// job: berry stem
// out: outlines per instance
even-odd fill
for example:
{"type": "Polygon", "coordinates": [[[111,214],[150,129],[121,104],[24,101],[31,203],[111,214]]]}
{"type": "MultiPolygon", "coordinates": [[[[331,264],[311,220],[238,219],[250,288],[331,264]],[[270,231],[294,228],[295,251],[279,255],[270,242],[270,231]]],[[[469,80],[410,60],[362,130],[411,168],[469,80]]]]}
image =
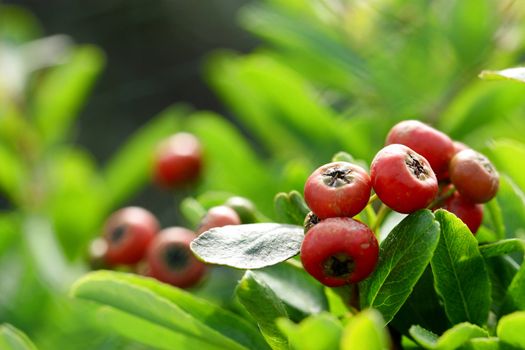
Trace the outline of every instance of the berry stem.
{"type": "Polygon", "coordinates": [[[370,198],[368,202],[368,205],[372,204],[372,203],[378,199],[378,198],[377,194],[374,193],[370,198]]]}
{"type": "Polygon", "coordinates": [[[378,236],[379,234],[379,228],[382,223],[388,214],[390,213],[391,209],[383,203],[382,203],[377,215],[376,219],[372,227],[372,231],[378,236]]]}
{"type": "Polygon", "coordinates": [[[348,287],[350,287],[350,298],[349,303],[350,307],[358,311],[360,310],[359,295],[359,285],[357,284],[352,284],[348,287]]]}
{"type": "Polygon", "coordinates": [[[452,195],[455,191],[456,190],[454,186],[451,186],[451,187],[448,191],[437,197],[426,207],[430,209],[431,209],[441,205],[444,201],[452,195]]]}
{"type": "Polygon", "coordinates": [[[373,208],[371,204],[370,204],[365,207],[365,211],[367,219],[367,223],[369,224],[373,223],[377,220],[376,213],[373,208]]]}

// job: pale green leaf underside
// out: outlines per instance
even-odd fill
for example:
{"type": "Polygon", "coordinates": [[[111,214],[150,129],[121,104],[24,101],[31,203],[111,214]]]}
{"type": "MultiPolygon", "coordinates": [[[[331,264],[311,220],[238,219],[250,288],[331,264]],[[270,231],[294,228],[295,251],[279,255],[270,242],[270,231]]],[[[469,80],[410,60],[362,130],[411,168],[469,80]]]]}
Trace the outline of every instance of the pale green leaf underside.
{"type": "Polygon", "coordinates": [[[525,67],[514,67],[516,68],[511,68],[500,70],[485,70],[480,73],[479,78],[486,80],[511,80],[520,82],[525,84],[525,67]]]}
{"type": "Polygon", "coordinates": [[[208,263],[223,265],[243,269],[257,269],[276,264],[298,254],[304,237],[303,228],[299,226],[270,223],[252,224],[226,226],[212,229],[203,233],[191,243],[191,248],[197,257],[208,263]]]}

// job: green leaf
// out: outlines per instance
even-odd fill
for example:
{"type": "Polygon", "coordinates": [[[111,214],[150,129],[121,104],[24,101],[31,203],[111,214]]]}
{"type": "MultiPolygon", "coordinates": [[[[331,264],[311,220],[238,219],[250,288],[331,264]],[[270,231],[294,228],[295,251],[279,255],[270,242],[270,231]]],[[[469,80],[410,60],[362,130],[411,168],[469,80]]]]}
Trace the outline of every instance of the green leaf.
{"type": "MultiPolygon", "coordinates": [[[[142,344],[152,347],[154,349],[171,350],[175,348],[188,349],[219,350],[224,347],[213,344],[201,338],[190,337],[182,332],[176,332],[142,318],[111,307],[96,305],[97,311],[95,321],[99,327],[104,327],[104,331],[108,331],[142,344]]],[[[109,348],[115,348],[110,346],[109,348]]]]}
{"type": "Polygon", "coordinates": [[[520,311],[505,316],[501,318],[498,324],[496,332],[501,341],[502,342],[518,349],[525,349],[525,332],[523,331],[525,328],[525,311],[520,311]]]}
{"type": "Polygon", "coordinates": [[[443,16],[450,23],[446,28],[449,39],[458,58],[464,66],[469,67],[482,60],[490,52],[487,48],[492,44],[493,34],[497,27],[497,12],[494,2],[487,0],[464,0],[451,4],[449,12],[443,16]]]}
{"type": "Polygon", "coordinates": [[[414,325],[409,329],[409,333],[420,345],[426,349],[431,349],[435,347],[438,340],[438,335],[418,325],[414,325]]]}
{"type": "Polygon", "coordinates": [[[381,312],[386,322],[390,322],[409,296],[428,264],[437,245],[439,237],[439,226],[431,212],[427,210],[422,210],[408,216],[395,227],[381,244],[379,261],[375,271],[369,278],[360,283],[360,302],[362,307],[373,307],[381,312]]]}
{"type": "Polygon", "coordinates": [[[285,304],[299,310],[303,315],[314,314],[327,310],[328,306],[326,297],[324,293],[323,286],[301,268],[287,264],[279,264],[252,272],[258,279],[266,283],[278,296],[285,304]]]}
{"type": "Polygon", "coordinates": [[[25,334],[16,328],[9,324],[2,324],[0,327],[0,349],[7,350],[36,350],[37,348],[25,334]]]}
{"type": "Polygon", "coordinates": [[[133,274],[109,271],[97,271],[86,275],[83,280],[95,281],[103,283],[105,281],[110,284],[116,282],[128,283],[134,286],[144,288],[153,293],[157,296],[163,298],[176,305],[183,311],[225,336],[233,339],[239,343],[250,349],[267,349],[268,347],[258,330],[254,326],[238,316],[206,300],[197,297],[181,289],[173,287],[150,278],[147,278],[133,274]]]}
{"type": "Polygon", "coordinates": [[[434,288],[434,281],[430,265],[428,265],[420,279],[418,281],[409,297],[395,316],[391,323],[400,333],[407,334],[409,329],[412,325],[416,324],[426,329],[439,334],[443,332],[450,327],[450,323],[441,304],[434,288]]]}
{"type": "Polygon", "coordinates": [[[11,5],[3,5],[0,6],[1,19],[0,24],[0,37],[2,41],[11,42],[19,44],[37,39],[42,36],[42,29],[37,18],[27,9],[21,6],[11,5]]]}
{"type": "Polygon", "coordinates": [[[207,343],[207,347],[215,349],[247,349],[241,344],[213,329],[164,297],[141,285],[132,283],[123,278],[114,279],[108,278],[108,274],[95,274],[87,275],[76,282],[71,289],[71,295],[77,298],[93,301],[125,312],[131,315],[139,317],[156,325],[181,334],[188,338],[193,338],[202,343],[207,343]]]}
{"type": "Polygon", "coordinates": [[[492,338],[474,338],[469,340],[461,349],[464,350],[500,350],[500,341],[499,339],[495,337],[490,337],[492,338]]]}
{"type": "Polygon", "coordinates": [[[280,330],[287,336],[292,348],[298,350],[329,350],[338,349],[343,328],[339,320],[329,313],[322,313],[317,315],[313,315],[305,319],[297,325],[287,319],[283,318],[277,319],[277,324],[280,330]]]}
{"type": "Polygon", "coordinates": [[[368,350],[385,350],[390,349],[390,340],[385,323],[380,313],[373,309],[368,309],[351,318],[343,331],[343,334],[341,342],[341,350],[367,349],[368,350]]]}
{"type": "Polygon", "coordinates": [[[274,350],[284,349],[288,349],[288,342],[286,338],[279,330],[276,324],[277,319],[283,317],[287,318],[288,316],[284,305],[274,292],[265,282],[260,279],[251,271],[247,271],[239,283],[236,290],[236,294],[242,304],[256,321],[262,333],[267,341],[274,350]]]}
{"type": "Polygon", "coordinates": [[[106,193],[102,182],[97,173],[95,163],[90,154],[79,149],[68,147],[61,148],[56,147],[46,169],[48,178],[50,179],[49,194],[45,203],[53,222],[53,227],[65,254],[71,260],[84,254],[90,241],[97,232],[105,214],[104,207],[106,193]]]}
{"type": "MultiPolygon", "coordinates": [[[[352,80],[358,77],[364,80],[368,77],[369,73],[366,68],[365,63],[362,59],[342,37],[336,33],[327,33],[327,27],[320,18],[316,21],[311,17],[305,17],[291,13],[285,9],[280,9],[276,6],[267,6],[255,4],[244,8],[241,14],[241,22],[246,28],[274,44],[285,49],[286,53],[293,54],[303,58],[304,64],[315,77],[325,82],[329,82],[347,91],[351,86],[352,80]],[[324,75],[314,71],[323,69],[324,66],[324,75]]],[[[304,3],[298,8],[305,9],[304,3]]],[[[365,81],[361,81],[361,89],[365,81]]]]}
{"type": "Polygon", "coordinates": [[[66,136],[80,109],[84,104],[94,82],[104,65],[104,55],[99,49],[93,46],[84,45],[75,49],[67,62],[53,69],[44,76],[36,91],[32,108],[36,123],[48,143],[52,143],[63,140],[66,136]]]}
{"type": "Polygon", "coordinates": [[[189,224],[190,227],[197,227],[202,219],[206,214],[206,210],[196,199],[191,197],[187,197],[181,201],[180,206],[180,210],[182,214],[189,224]]]}
{"type": "Polygon", "coordinates": [[[305,216],[310,212],[310,210],[307,205],[302,196],[298,191],[294,190],[288,193],[288,194],[290,201],[291,204],[295,212],[295,216],[304,220],[305,216]]]}
{"type": "Polygon", "coordinates": [[[506,294],[502,308],[505,312],[509,311],[520,310],[525,310],[525,263],[522,262],[520,268],[516,274],[513,278],[507,290],[507,294],[506,294]]]}
{"type": "Polygon", "coordinates": [[[22,195],[22,191],[27,175],[27,170],[20,157],[3,144],[0,142],[0,164],[2,164],[2,170],[0,173],[0,191],[6,194],[10,200],[16,203],[20,203],[22,195]]]}
{"type": "Polygon", "coordinates": [[[251,223],[255,223],[267,221],[261,213],[257,209],[252,201],[247,198],[239,196],[230,196],[223,204],[235,210],[241,220],[241,223],[247,224],[251,223]]]}
{"type": "Polygon", "coordinates": [[[199,191],[224,191],[249,198],[254,201],[263,213],[271,213],[271,200],[276,192],[278,184],[274,174],[270,171],[267,165],[259,158],[245,138],[233,124],[221,116],[208,112],[199,112],[191,115],[188,119],[187,126],[188,130],[198,136],[203,146],[204,152],[204,171],[199,191]]]}
{"type": "Polygon", "coordinates": [[[339,318],[343,318],[351,313],[350,308],[348,301],[350,297],[351,290],[352,286],[343,286],[341,287],[326,287],[324,288],[327,301],[329,306],[329,310],[331,314],[339,318]]]}
{"type": "Polygon", "coordinates": [[[485,70],[480,73],[479,77],[484,80],[510,80],[525,83],[525,67],[517,67],[513,68],[509,68],[501,70],[485,70]]]}
{"type": "Polygon", "coordinates": [[[294,156],[298,154],[311,154],[320,159],[328,159],[336,152],[342,149],[348,150],[357,155],[362,156],[366,155],[370,142],[363,134],[351,127],[349,122],[341,119],[329,108],[308,80],[270,55],[258,53],[243,57],[229,53],[222,53],[214,56],[208,70],[212,83],[240,120],[264,146],[277,156],[281,158],[294,156]]]}
{"type": "Polygon", "coordinates": [[[355,161],[355,159],[349,153],[340,151],[342,152],[338,152],[333,156],[331,161],[334,162],[345,162],[354,163],[355,161]]]}
{"type": "Polygon", "coordinates": [[[149,180],[152,169],[153,154],[155,149],[160,141],[180,129],[181,118],[188,113],[189,109],[184,106],[175,106],[166,110],[151,120],[132,135],[107,164],[104,170],[103,175],[106,181],[108,189],[107,198],[108,209],[114,208],[134,194],[135,192],[149,180]]]}
{"type": "MultiPolygon", "coordinates": [[[[501,216],[504,223],[505,232],[499,237],[515,238],[513,237],[525,239],[525,195],[523,190],[519,188],[509,176],[503,175],[500,178],[500,184],[496,200],[501,210],[501,216]]],[[[495,201],[493,200],[488,203],[489,205],[495,201]]]]}
{"type": "Polygon", "coordinates": [[[492,301],[491,310],[498,316],[506,313],[504,308],[513,307],[511,304],[504,305],[509,301],[506,297],[508,288],[519,269],[519,265],[510,257],[506,255],[503,256],[498,256],[490,258],[485,258],[485,263],[490,277],[492,293],[491,292],[493,303],[492,301]]]}
{"type": "MultiPolygon", "coordinates": [[[[506,234],[505,226],[504,221],[502,210],[498,200],[492,200],[485,204],[486,215],[490,220],[490,226],[495,234],[496,239],[501,239],[505,238],[506,234]]],[[[485,222],[486,224],[486,219],[485,222]]]]}
{"type": "Polygon", "coordinates": [[[487,321],[489,309],[491,304],[490,285],[489,277],[475,239],[465,224],[453,214],[443,210],[437,210],[435,215],[441,226],[441,237],[431,262],[432,270],[434,277],[436,291],[443,301],[448,318],[454,324],[466,321],[479,325],[484,325],[487,321]]]}
{"type": "Polygon", "coordinates": [[[404,335],[403,335],[401,339],[401,345],[402,349],[407,350],[420,350],[425,349],[421,347],[410,338],[404,335]]]}
{"type": "Polygon", "coordinates": [[[275,195],[274,200],[274,206],[277,217],[279,220],[285,223],[302,226],[304,222],[306,216],[310,210],[305,203],[301,195],[297,191],[293,191],[289,193],[280,192],[275,195]]]}
{"type": "Polygon", "coordinates": [[[519,239],[505,239],[507,240],[502,240],[492,243],[481,245],[479,247],[480,252],[484,258],[487,258],[504,255],[516,252],[525,253],[525,240],[519,239]]]}
{"type": "Polygon", "coordinates": [[[0,257],[5,253],[3,252],[8,252],[11,247],[15,244],[19,236],[20,228],[19,216],[14,213],[0,213],[0,257]]]}
{"type": "Polygon", "coordinates": [[[488,337],[487,331],[475,325],[465,322],[456,325],[445,332],[439,337],[433,333],[419,326],[412,326],[409,331],[410,335],[422,346],[427,349],[438,350],[453,350],[460,347],[471,339],[481,337],[488,337]]]}
{"type": "Polygon", "coordinates": [[[198,258],[208,263],[224,265],[242,269],[255,269],[273,265],[286,260],[293,256],[298,254],[304,237],[303,228],[298,226],[272,223],[260,223],[228,226],[215,228],[205,232],[195,239],[191,244],[191,248],[198,258]]]}
{"type": "Polygon", "coordinates": [[[521,162],[515,160],[520,159],[525,159],[525,146],[524,144],[514,140],[498,140],[491,143],[489,147],[489,154],[490,158],[500,173],[506,173],[516,184],[520,188],[522,192],[525,192],[525,178],[523,175],[525,171],[525,165],[521,162]]]}
{"type": "MultiPolygon", "coordinates": [[[[468,134],[468,140],[473,145],[484,146],[486,140],[494,138],[494,132],[503,126],[497,112],[506,111],[506,115],[516,114],[521,115],[523,106],[522,102],[525,91],[525,86],[521,84],[510,84],[503,82],[495,82],[491,84],[487,84],[483,82],[479,82],[470,85],[461,92],[447,108],[441,116],[439,122],[440,130],[444,131],[451,137],[455,139],[464,139],[468,134]],[[476,136],[474,131],[481,132],[484,128],[486,133],[482,136],[476,136]]],[[[521,127],[521,123],[518,122],[518,126],[513,125],[499,135],[506,137],[508,134],[521,127]]],[[[497,169],[502,173],[504,168],[500,167],[500,164],[495,164],[497,169]]],[[[486,154],[492,161],[496,160],[490,153],[486,154]]],[[[519,166],[518,164],[512,164],[512,167],[519,166]]]]}

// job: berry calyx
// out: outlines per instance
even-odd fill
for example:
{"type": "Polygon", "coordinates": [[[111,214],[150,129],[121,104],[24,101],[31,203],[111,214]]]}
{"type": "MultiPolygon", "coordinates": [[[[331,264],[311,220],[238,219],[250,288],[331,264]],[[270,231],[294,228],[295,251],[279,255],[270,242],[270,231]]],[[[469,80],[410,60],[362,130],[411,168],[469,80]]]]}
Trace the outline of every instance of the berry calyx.
{"type": "Polygon", "coordinates": [[[333,162],[324,165],[315,170],[306,181],[304,189],[304,199],[311,210],[321,219],[332,217],[346,216],[350,217],[354,216],[364,209],[368,202],[370,196],[371,188],[370,175],[362,168],[354,164],[346,162],[333,162]]]}
{"type": "Polygon", "coordinates": [[[154,215],[147,210],[139,207],[126,207],[115,212],[107,220],[103,230],[103,237],[106,243],[107,247],[105,254],[106,262],[111,265],[128,265],[135,264],[143,258],[149,244],[159,230],[159,224],[154,215]]]}
{"type": "Polygon", "coordinates": [[[190,243],[197,236],[191,231],[182,227],[172,227],[161,230],[151,244],[147,253],[147,266],[146,270],[149,276],[153,277],[163,282],[182,288],[187,288],[195,285],[201,280],[207,270],[206,265],[195,257],[190,249],[190,243]]]}
{"type": "Polygon", "coordinates": [[[226,226],[229,225],[241,225],[241,220],[239,216],[235,210],[228,206],[222,205],[210,208],[206,214],[203,218],[197,230],[197,236],[213,228],[226,226]]]}
{"type": "Polygon", "coordinates": [[[322,220],[317,216],[317,215],[310,211],[306,216],[303,224],[304,228],[304,232],[305,234],[314,226],[322,220]]]}
{"type": "Polygon", "coordinates": [[[199,177],[202,167],[202,149],[199,141],[194,135],[184,132],[180,132],[168,138],[160,143],[155,154],[154,167],[154,180],[159,186],[167,188],[174,188],[183,186],[192,183],[199,177]]]}
{"type": "Polygon", "coordinates": [[[453,141],[447,135],[436,129],[428,125],[416,120],[405,120],[393,126],[386,138],[386,145],[395,144],[402,144],[410,148],[422,156],[427,159],[432,169],[435,173],[438,179],[446,178],[449,163],[455,153],[453,141]]]}
{"type": "Polygon", "coordinates": [[[438,183],[435,175],[426,159],[411,149],[403,145],[397,144],[392,144],[381,149],[376,155],[371,164],[371,180],[372,186],[377,195],[383,203],[392,209],[398,212],[407,214],[426,207],[432,202],[438,192],[438,183]]]}
{"type": "Polygon", "coordinates": [[[379,248],[377,240],[370,228],[359,221],[346,217],[336,217],[322,220],[310,229],[306,235],[301,247],[301,261],[306,271],[326,286],[335,287],[358,282],[369,276],[374,270],[378,260],[379,248]]]}
{"type": "Polygon", "coordinates": [[[467,149],[459,152],[455,155],[450,164],[450,179],[459,193],[467,199],[475,203],[483,203],[487,202],[495,196],[499,187],[499,175],[492,163],[482,154],[471,149],[467,149]]]}

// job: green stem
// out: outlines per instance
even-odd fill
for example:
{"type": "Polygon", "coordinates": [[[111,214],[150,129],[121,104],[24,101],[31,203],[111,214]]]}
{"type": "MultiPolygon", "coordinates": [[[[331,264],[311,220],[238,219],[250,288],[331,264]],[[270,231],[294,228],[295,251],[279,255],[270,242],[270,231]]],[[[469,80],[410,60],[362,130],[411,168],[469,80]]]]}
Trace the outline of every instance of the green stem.
{"type": "Polygon", "coordinates": [[[446,192],[435,198],[427,207],[427,208],[432,210],[434,208],[441,205],[441,204],[455,192],[455,188],[454,186],[450,186],[452,187],[446,192]]]}
{"type": "Polygon", "coordinates": [[[380,226],[388,214],[391,210],[389,207],[384,204],[381,204],[381,206],[377,214],[377,216],[373,226],[372,229],[376,234],[377,235],[379,234],[378,230],[380,226]]]}
{"type": "Polygon", "coordinates": [[[369,205],[378,199],[378,198],[377,194],[373,194],[370,198],[368,202],[368,206],[369,205]]]}
{"type": "Polygon", "coordinates": [[[365,211],[368,221],[369,224],[373,223],[377,220],[375,211],[374,211],[373,207],[370,204],[365,207],[365,211]]]}

